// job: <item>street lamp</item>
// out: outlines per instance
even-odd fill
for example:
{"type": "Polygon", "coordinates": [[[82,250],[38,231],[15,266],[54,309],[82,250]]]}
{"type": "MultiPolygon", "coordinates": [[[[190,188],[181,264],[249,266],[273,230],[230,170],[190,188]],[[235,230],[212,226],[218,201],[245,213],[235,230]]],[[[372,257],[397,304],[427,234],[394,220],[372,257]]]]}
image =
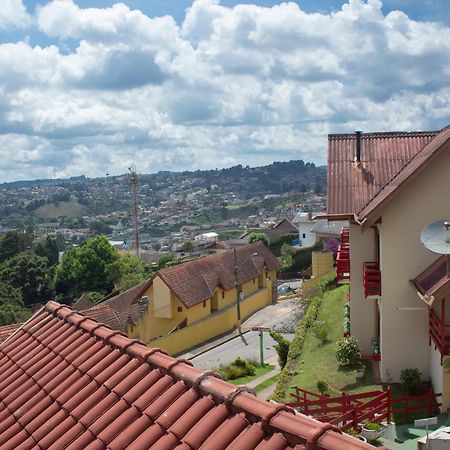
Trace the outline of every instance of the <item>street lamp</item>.
{"type": "MultiPolygon", "coordinates": [[[[238,268],[237,259],[236,248],[233,249],[234,257],[234,287],[236,291],[237,318],[237,325],[239,334],[242,334],[241,323],[241,318],[240,301],[241,299],[240,294],[241,294],[238,290],[238,284],[237,280],[238,274],[238,268]]],[[[240,263],[241,266],[249,259],[259,255],[255,252],[240,263]]]]}

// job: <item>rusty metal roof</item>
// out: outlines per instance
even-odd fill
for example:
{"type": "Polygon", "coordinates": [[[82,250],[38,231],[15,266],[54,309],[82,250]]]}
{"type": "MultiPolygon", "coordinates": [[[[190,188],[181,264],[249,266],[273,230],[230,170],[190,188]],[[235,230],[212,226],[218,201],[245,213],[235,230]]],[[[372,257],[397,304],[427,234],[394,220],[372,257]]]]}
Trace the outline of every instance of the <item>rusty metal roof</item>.
{"type": "Polygon", "coordinates": [[[397,132],[361,133],[361,161],[358,165],[355,161],[356,134],[335,134],[329,135],[328,144],[328,185],[327,214],[357,214],[377,196],[380,192],[438,133],[437,131],[429,131],[425,132],[397,132]]]}

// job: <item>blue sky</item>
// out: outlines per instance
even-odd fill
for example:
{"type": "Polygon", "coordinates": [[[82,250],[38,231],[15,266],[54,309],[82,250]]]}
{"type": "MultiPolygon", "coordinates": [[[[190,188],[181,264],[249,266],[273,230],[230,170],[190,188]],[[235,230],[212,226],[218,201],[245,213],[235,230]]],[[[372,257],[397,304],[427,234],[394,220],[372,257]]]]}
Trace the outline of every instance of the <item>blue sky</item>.
{"type": "Polygon", "coordinates": [[[277,160],[302,159],[320,164],[326,163],[327,134],[335,132],[438,129],[450,123],[450,1],[366,0],[331,1],[311,0],[291,2],[261,1],[244,3],[234,0],[130,0],[119,3],[108,0],[0,0],[0,181],[74,175],[98,176],[124,173],[133,158],[142,172],[222,167],[237,164],[261,165],[277,160]]]}

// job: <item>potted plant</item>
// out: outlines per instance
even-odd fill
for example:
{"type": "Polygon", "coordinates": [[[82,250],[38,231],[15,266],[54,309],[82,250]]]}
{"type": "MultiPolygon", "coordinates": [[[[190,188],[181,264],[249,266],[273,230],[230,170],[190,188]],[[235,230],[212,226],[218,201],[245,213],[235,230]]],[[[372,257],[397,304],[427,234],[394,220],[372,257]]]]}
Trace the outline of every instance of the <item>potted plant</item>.
{"type": "Polygon", "coordinates": [[[374,441],[380,437],[382,429],[381,425],[378,423],[367,423],[369,424],[364,424],[361,431],[362,436],[364,436],[369,442],[374,441]]]}
{"type": "Polygon", "coordinates": [[[366,366],[365,365],[361,363],[356,369],[355,371],[356,377],[357,379],[361,379],[364,378],[366,366]]]}

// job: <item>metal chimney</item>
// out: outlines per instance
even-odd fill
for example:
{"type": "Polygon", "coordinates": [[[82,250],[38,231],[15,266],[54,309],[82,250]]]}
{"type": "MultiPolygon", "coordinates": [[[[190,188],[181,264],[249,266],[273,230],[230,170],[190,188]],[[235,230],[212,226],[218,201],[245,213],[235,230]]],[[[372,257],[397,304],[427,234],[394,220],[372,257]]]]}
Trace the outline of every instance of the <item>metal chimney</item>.
{"type": "Polygon", "coordinates": [[[359,163],[360,161],[361,163],[361,139],[362,131],[355,131],[356,144],[355,149],[356,150],[355,161],[359,163]]]}

